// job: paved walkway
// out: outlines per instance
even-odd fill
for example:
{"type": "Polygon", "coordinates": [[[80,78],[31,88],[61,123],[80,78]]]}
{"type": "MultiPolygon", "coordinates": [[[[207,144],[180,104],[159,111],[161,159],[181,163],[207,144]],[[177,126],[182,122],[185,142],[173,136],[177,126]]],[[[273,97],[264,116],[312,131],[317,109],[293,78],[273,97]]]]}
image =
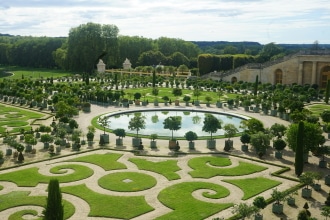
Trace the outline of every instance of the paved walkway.
{"type": "MultiPolygon", "coordinates": [[[[155,210],[142,216],[135,218],[137,220],[152,219],[171,211],[160,203],[157,198],[158,193],[169,184],[167,180],[152,172],[146,172],[150,175],[154,175],[158,182],[157,186],[149,190],[145,197],[147,202],[155,208],[155,210]]],[[[84,133],[87,133],[87,128],[91,123],[93,117],[109,112],[127,110],[122,108],[92,105],[92,111],[89,113],[81,113],[75,119],[84,133]]],[[[219,108],[213,107],[209,108],[203,107],[198,107],[200,109],[210,109],[214,111],[234,113],[254,117],[262,121],[266,127],[270,127],[274,123],[289,125],[289,122],[282,120],[278,118],[257,113],[246,112],[241,109],[230,110],[226,108],[219,108]]],[[[93,165],[88,165],[94,170],[94,174],[86,180],[76,182],[61,184],[61,186],[76,185],[80,182],[86,183],[88,187],[98,192],[105,194],[118,195],[122,193],[111,192],[103,189],[97,184],[97,180],[108,173],[97,166],[93,165]]],[[[296,208],[290,208],[286,204],[284,210],[285,215],[277,216],[271,213],[271,206],[266,207],[262,212],[264,215],[264,219],[296,219],[297,214],[306,201],[299,196],[295,197],[298,199],[296,208]]],[[[90,209],[87,203],[83,200],[74,196],[64,194],[63,197],[72,203],[76,209],[74,216],[69,219],[73,220],[84,219],[109,219],[107,218],[92,218],[87,216],[90,209]]],[[[205,153],[223,152],[224,140],[217,140],[217,149],[213,151],[206,149],[206,140],[199,140],[195,141],[195,145],[196,151],[189,151],[187,141],[180,141],[180,151],[190,153],[196,152],[205,153]]],[[[313,192],[313,199],[308,201],[310,205],[310,210],[314,217],[322,219],[318,210],[320,205],[325,201],[325,197],[330,188],[322,183],[322,192],[313,192]]],[[[48,184],[40,184],[34,188],[28,187],[17,187],[14,183],[2,182],[0,184],[4,186],[4,190],[0,191],[1,194],[24,189],[31,191],[31,195],[47,195],[46,190],[48,184]]],[[[140,154],[151,155],[172,155],[167,146],[169,140],[157,140],[158,149],[154,150],[149,148],[149,139],[143,139],[143,143],[146,149],[140,154]]],[[[183,155],[173,159],[178,159],[178,166],[183,170],[178,172],[181,179],[173,182],[191,181],[192,179],[188,172],[192,169],[187,166],[187,161],[197,155],[183,155]]],[[[49,173],[50,168],[58,165],[58,162],[72,158],[77,157],[77,155],[73,155],[68,157],[42,162],[37,164],[24,166],[16,169],[23,169],[34,166],[40,167],[40,173],[47,175],[54,175],[49,173]]],[[[292,167],[293,165],[293,154],[290,150],[284,152],[283,160],[278,160],[274,158],[274,153],[270,148],[263,160],[292,167]]],[[[228,197],[219,201],[239,203],[242,196],[242,191],[233,185],[220,182],[233,193],[228,197]]],[[[239,155],[256,159],[256,155],[252,152],[243,153],[240,149],[241,143],[238,136],[234,139],[234,149],[230,152],[235,155],[239,155]]],[[[131,137],[124,137],[124,146],[119,148],[114,145],[115,136],[111,133],[109,149],[122,149],[131,150],[131,137]]],[[[138,171],[137,167],[128,161],[129,158],[135,156],[131,153],[120,152],[125,154],[119,161],[125,164],[129,170],[138,171]]],[[[279,180],[270,174],[279,168],[270,165],[266,171],[260,172],[250,176],[263,176],[269,178],[279,180]]],[[[305,166],[305,170],[310,170],[317,169],[318,158],[310,156],[310,163],[305,166]]],[[[0,218],[5,218],[12,214],[27,207],[12,208],[0,213],[0,218]]],[[[296,184],[293,182],[280,179],[282,183],[277,189],[284,190],[296,184]]],[[[222,217],[225,219],[233,215],[229,209],[208,218],[222,217]]],[[[194,197],[204,201],[215,202],[202,196],[202,190],[198,190],[193,193],[194,197]]],[[[139,107],[131,106],[130,110],[134,109],[138,110],[154,108],[151,103],[146,107],[139,107]]],[[[222,177],[214,177],[206,181],[219,184],[222,177]]],[[[93,148],[99,148],[97,138],[103,131],[98,130],[95,135],[96,139],[93,148]]],[[[85,153],[90,154],[109,152],[108,150],[99,150],[85,153]]],[[[234,167],[238,162],[237,157],[230,157],[234,167]]],[[[185,107],[181,106],[177,107],[172,106],[173,109],[178,109],[197,108],[197,107],[185,107]]],[[[293,169],[286,173],[286,176],[295,177],[293,169]]],[[[270,198],[270,190],[261,194],[266,198],[270,198]]],[[[61,154],[72,154],[72,151],[64,149],[61,154]]],[[[164,160],[164,158],[154,157],[152,161],[159,161],[164,160]]],[[[140,195],[142,192],[131,193],[130,191],[129,195],[140,195]]],[[[0,173],[10,172],[12,170],[4,170],[0,173]]],[[[322,172],[329,172],[329,169],[323,169],[322,172]]],[[[44,123],[50,124],[52,119],[44,123]]],[[[251,199],[244,202],[251,203],[251,199]]],[[[156,108],[161,109],[166,106],[156,108]]],[[[40,211],[40,207],[36,210],[40,211]]]]}

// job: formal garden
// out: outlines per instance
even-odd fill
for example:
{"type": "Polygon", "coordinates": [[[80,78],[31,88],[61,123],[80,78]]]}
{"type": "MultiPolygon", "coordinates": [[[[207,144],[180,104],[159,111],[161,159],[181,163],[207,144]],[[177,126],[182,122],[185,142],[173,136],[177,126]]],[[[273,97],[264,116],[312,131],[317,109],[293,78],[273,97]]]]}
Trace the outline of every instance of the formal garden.
{"type": "Polygon", "coordinates": [[[86,216],[125,219],[137,218],[144,219],[220,219],[224,216],[234,219],[253,215],[255,219],[262,219],[261,213],[269,203],[275,218],[285,213],[283,207],[293,207],[302,213],[307,213],[308,209],[283,204],[293,198],[301,197],[297,192],[307,201],[316,196],[301,191],[315,191],[321,194],[324,201],[319,201],[319,213],[327,200],[330,178],[327,158],[329,151],[327,144],[330,119],[330,111],[328,105],[329,92],[314,85],[277,85],[259,84],[257,78],[255,83],[238,82],[234,84],[207,80],[188,80],[151,74],[147,76],[119,74],[115,72],[90,78],[78,76],[61,77],[4,79],[0,82],[0,126],[3,169],[0,175],[1,195],[2,199],[1,212],[16,207],[9,219],[15,219],[25,215],[40,215],[40,209],[46,202],[46,186],[50,179],[56,177],[60,183],[64,198],[64,217],[69,218],[82,213],[86,216]],[[181,118],[169,117],[164,120],[162,129],[169,129],[172,135],[165,137],[158,136],[156,131],[147,135],[139,134],[145,127],[145,118],[138,114],[130,120],[127,127],[111,129],[111,123],[102,112],[93,112],[93,105],[111,112],[147,108],[202,108],[214,111],[237,111],[246,117],[239,126],[222,122],[207,113],[200,125],[209,135],[201,136],[193,131],[188,131],[181,137],[176,137],[175,132],[181,129],[181,118]],[[277,122],[266,127],[261,117],[275,118],[277,122]],[[39,205],[39,209],[23,207],[27,205],[39,205]],[[302,135],[304,142],[297,142],[297,137],[302,135]],[[219,130],[223,130],[223,135],[214,135],[219,130]],[[316,158],[317,163],[307,163],[316,158]],[[320,181],[323,188],[317,188],[320,181]],[[86,204],[79,208],[80,203],[86,204]]]}

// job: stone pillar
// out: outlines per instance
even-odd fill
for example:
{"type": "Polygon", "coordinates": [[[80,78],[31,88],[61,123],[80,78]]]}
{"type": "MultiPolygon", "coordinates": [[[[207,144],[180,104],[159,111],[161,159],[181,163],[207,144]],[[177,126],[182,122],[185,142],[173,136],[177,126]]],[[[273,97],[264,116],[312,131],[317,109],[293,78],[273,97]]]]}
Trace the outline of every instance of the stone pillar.
{"type": "Polygon", "coordinates": [[[303,73],[303,62],[299,62],[298,78],[298,85],[302,85],[303,73]]]}
{"type": "Polygon", "coordinates": [[[313,61],[312,72],[311,84],[315,84],[316,82],[316,72],[317,62],[315,61],[313,61]]]}

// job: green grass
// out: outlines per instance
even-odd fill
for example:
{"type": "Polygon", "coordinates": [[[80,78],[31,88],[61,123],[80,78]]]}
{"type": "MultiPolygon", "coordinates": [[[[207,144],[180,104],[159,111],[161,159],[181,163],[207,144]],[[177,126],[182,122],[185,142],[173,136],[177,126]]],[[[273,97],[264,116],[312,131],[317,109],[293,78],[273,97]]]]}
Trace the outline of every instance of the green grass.
{"type": "MultiPolygon", "coordinates": [[[[192,159],[188,161],[188,165],[194,170],[189,172],[190,175],[195,178],[209,178],[217,176],[237,176],[248,175],[253,173],[260,172],[267,169],[267,167],[257,165],[250,163],[239,161],[239,165],[234,167],[228,168],[223,168],[215,166],[209,166],[208,163],[207,158],[203,157],[198,157],[192,159]]],[[[210,156],[210,160],[220,160],[220,162],[216,162],[221,164],[221,160],[226,160],[227,162],[228,158],[224,158],[218,157],[219,158],[211,157],[210,156]]],[[[229,162],[224,163],[225,164],[229,162]]]]}
{"type": "Polygon", "coordinates": [[[157,184],[157,182],[155,178],[146,174],[134,172],[119,172],[110,174],[104,176],[98,180],[98,184],[103,188],[114,191],[123,192],[132,192],[141,191],[149,189],[153,187],[157,184]]]}
{"type": "Polygon", "coordinates": [[[155,162],[149,161],[145,159],[135,158],[130,158],[129,161],[134,163],[140,170],[145,170],[157,173],[164,176],[165,177],[169,180],[173,180],[180,179],[180,177],[176,172],[182,170],[177,165],[177,160],[168,160],[159,162],[155,162]]]}
{"type": "Polygon", "coordinates": [[[77,196],[86,201],[89,205],[91,209],[88,216],[93,217],[105,217],[109,218],[130,219],[136,217],[154,210],[151,206],[148,205],[143,196],[118,196],[106,195],[95,192],[86,187],[86,185],[78,185],[74,186],[63,187],[61,190],[66,193],[77,196]]]}
{"type": "Polygon", "coordinates": [[[192,193],[197,190],[211,190],[215,193],[203,192],[203,197],[213,199],[226,198],[229,194],[229,190],[221,186],[216,184],[204,182],[184,182],[166,188],[159,193],[158,198],[164,205],[172,209],[173,211],[158,218],[158,220],[163,219],[165,220],[170,219],[188,219],[192,220],[197,219],[204,219],[212,215],[230,207],[234,204],[231,203],[211,203],[202,201],[197,199],[192,196],[192,193]]]}
{"type": "MultiPolygon", "coordinates": [[[[176,97],[172,94],[173,88],[159,87],[158,86],[159,92],[160,93],[156,96],[152,95],[152,88],[146,88],[140,87],[142,88],[133,88],[125,89],[124,91],[126,95],[124,96],[127,98],[132,99],[134,98],[134,94],[138,92],[142,94],[140,101],[147,100],[150,102],[154,102],[153,101],[156,97],[160,103],[165,101],[161,98],[167,95],[172,102],[174,102],[177,98],[182,103],[184,103],[183,98],[185,96],[190,96],[191,98],[189,102],[192,103],[193,100],[197,100],[197,97],[192,95],[194,90],[184,89],[182,89],[182,95],[178,97],[176,97]],[[131,97],[129,97],[129,94],[131,94],[131,97]],[[144,98],[143,94],[146,94],[144,98]]],[[[214,103],[219,100],[219,96],[218,97],[217,92],[209,91],[201,91],[201,95],[199,97],[198,95],[198,100],[202,103],[207,103],[205,97],[210,96],[212,99],[211,103],[214,103]]],[[[238,96],[241,96],[241,94],[227,93],[225,95],[220,98],[221,101],[224,101],[228,99],[234,99],[238,96]]]]}
{"type": "MultiPolygon", "coordinates": [[[[45,78],[51,78],[49,77],[57,78],[65,76],[69,76],[73,74],[70,73],[65,71],[59,70],[46,69],[36,68],[31,68],[13,66],[9,66],[5,67],[1,67],[0,69],[0,72],[5,71],[3,70],[14,73],[14,75],[8,77],[8,78],[13,79],[21,79],[23,74],[24,78],[30,78],[34,79],[42,77],[45,78]]],[[[1,80],[1,76],[0,78],[1,80]]]]}
{"type": "Polygon", "coordinates": [[[31,128],[30,121],[33,119],[37,119],[41,118],[45,115],[40,113],[39,113],[22,109],[20,108],[12,107],[10,106],[0,105],[0,115],[3,117],[0,117],[0,133],[3,133],[7,131],[11,133],[18,133],[20,129],[24,128],[26,130],[30,130],[31,128]]]}
{"type": "Polygon", "coordinates": [[[314,115],[318,117],[320,117],[320,115],[323,111],[328,110],[330,110],[330,105],[322,104],[313,104],[315,105],[310,105],[305,108],[309,109],[312,113],[312,115],[314,115]]]}
{"type": "Polygon", "coordinates": [[[68,161],[77,162],[84,162],[93,164],[101,167],[105,170],[107,171],[112,170],[126,169],[127,168],[126,165],[121,163],[117,161],[117,160],[124,155],[120,154],[112,153],[109,153],[105,154],[96,154],[79,157],[68,161]]]}
{"type": "MultiPolygon", "coordinates": [[[[30,192],[24,191],[14,191],[16,192],[7,193],[9,194],[0,195],[0,211],[6,210],[6,209],[14,207],[32,205],[44,207],[46,204],[46,196],[29,196],[30,192]]],[[[73,205],[65,200],[63,200],[64,210],[64,218],[67,219],[73,215],[75,211],[75,209],[73,205]]],[[[17,214],[20,216],[21,212],[17,214]]],[[[14,219],[19,219],[17,218],[11,218],[14,219]]]]}
{"type": "Polygon", "coordinates": [[[12,214],[12,215],[9,216],[8,220],[22,220],[26,219],[22,217],[25,215],[30,215],[34,216],[33,220],[41,220],[44,218],[40,217],[38,219],[38,212],[36,210],[32,210],[28,209],[30,210],[22,210],[12,214]]]}
{"type": "MultiPolygon", "coordinates": [[[[38,172],[38,168],[34,167],[25,169],[3,174],[0,175],[0,181],[8,181],[13,182],[19,186],[33,187],[40,183],[48,183],[51,178],[54,178],[54,176],[47,176],[43,175],[38,172]]],[[[89,177],[93,174],[93,170],[85,166],[78,165],[74,164],[70,164],[66,165],[60,165],[52,168],[49,172],[56,174],[63,174],[65,175],[60,175],[56,176],[60,183],[72,182],[84,179],[89,177]],[[65,169],[73,169],[74,172],[70,174],[65,174],[66,172],[65,169]]]]}
{"type": "Polygon", "coordinates": [[[281,184],[281,182],[261,177],[257,177],[255,178],[251,178],[232,180],[222,180],[225,182],[230,183],[240,188],[244,193],[242,200],[246,200],[265,191],[277,186],[281,184]]]}

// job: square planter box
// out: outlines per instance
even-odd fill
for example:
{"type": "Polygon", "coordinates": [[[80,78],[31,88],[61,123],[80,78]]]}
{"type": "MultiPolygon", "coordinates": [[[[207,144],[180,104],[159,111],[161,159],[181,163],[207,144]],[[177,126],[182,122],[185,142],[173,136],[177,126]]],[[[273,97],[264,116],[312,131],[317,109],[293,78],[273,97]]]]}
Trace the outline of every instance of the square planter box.
{"type": "Polygon", "coordinates": [[[195,142],[190,142],[188,143],[189,149],[190,150],[194,150],[195,148],[195,142]]]}
{"type": "Polygon", "coordinates": [[[283,212],[283,204],[281,204],[273,203],[272,208],[272,212],[278,214],[282,214],[283,212]]]}
{"type": "Polygon", "coordinates": [[[242,146],[241,144],[241,151],[246,152],[248,151],[248,145],[243,144],[242,146]]]}
{"type": "Polygon", "coordinates": [[[327,168],[327,161],[324,160],[320,160],[319,163],[319,167],[322,168],[327,168]]]}
{"type": "Polygon", "coordinates": [[[133,147],[137,147],[140,146],[141,140],[142,139],[134,137],[133,139],[132,137],[132,145],[133,147]]]}
{"type": "Polygon", "coordinates": [[[303,188],[302,191],[302,197],[307,198],[311,198],[312,194],[312,189],[307,188],[303,188]]]}
{"type": "Polygon", "coordinates": [[[287,199],[287,204],[291,206],[295,206],[295,198],[292,197],[287,199]]]}
{"type": "Polygon", "coordinates": [[[157,143],[154,139],[154,141],[150,141],[150,148],[154,149],[157,148],[157,143]]]}
{"type": "Polygon", "coordinates": [[[109,144],[109,134],[101,134],[100,137],[100,141],[101,139],[102,137],[103,139],[105,144],[109,144]]]}
{"type": "Polygon", "coordinates": [[[275,158],[280,159],[282,159],[282,152],[276,151],[275,154],[275,158]]]}
{"type": "Polygon", "coordinates": [[[116,146],[122,146],[123,144],[123,139],[119,138],[117,138],[116,141],[116,146]]]}
{"type": "Polygon", "coordinates": [[[330,185],[330,175],[326,175],[325,178],[325,183],[326,185],[330,185]]]}
{"type": "Polygon", "coordinates": [[[207,148],[210,149],[215,149],[216,147],[216,141],[214,140],[207,140],[207,148]]]}

